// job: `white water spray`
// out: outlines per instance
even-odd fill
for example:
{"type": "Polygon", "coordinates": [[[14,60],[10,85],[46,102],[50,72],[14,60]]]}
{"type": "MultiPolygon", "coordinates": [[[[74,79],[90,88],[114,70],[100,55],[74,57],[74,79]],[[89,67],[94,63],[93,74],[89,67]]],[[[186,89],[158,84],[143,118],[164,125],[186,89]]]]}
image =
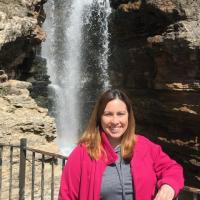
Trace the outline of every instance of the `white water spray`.
{"type": "Polygon", "coordinates": [[[98,13],[100,18],[99,18],[101,25],[101,30],[103,41],[102,39],[103,45],[102,43],[103,50],[101,55],[100,56],[99,61],[99,65],[102,71],[102,79],[104,79],[104,86],[103,84],[104,89],[108,89],[111,85],[110,84],[108,73],[108,65],[109,47],[109,40],[108,23],[108,18],[111,12],[110,4],[109,1],[101,0],[99,0],[99,2],[100,8],[98,13]],[[102,17],[100,17],[102,12],[103,13],[104,13],[102,17]]]}
{"type": "Polygon", "coordinates": [[[109,0],[73,0],[71,3],[66,0],[55,1],[49,0],[45,8],[47,16],[44,26],[48,36],[46,41],[42,47],[42,56],[47,59],[47,66],[51,81],[50,90],[54,95],[54,112],[56,121],[58,136],[58,142],[63,152],[68,153],[72,146],[77,142],[81,125],[80,108],[81,102],[81,90],[83,90],[85,81],[81,69],[84,67],[82,62],[83,58],[82,46],[84,42],[84,34],[82,30],[86,20],[90,21],[89,17],[92,10],[92,5],[95,3],[99,5],[99,14],[100,30],[102,37],[101,55],[99,55],[98,61],[101,77],[104,81],[103,88],[108,88],[110,85],[107,71],[108,67],[109,43],[108,24],[107,20],[111,10],[109,4],[109,0]]]}

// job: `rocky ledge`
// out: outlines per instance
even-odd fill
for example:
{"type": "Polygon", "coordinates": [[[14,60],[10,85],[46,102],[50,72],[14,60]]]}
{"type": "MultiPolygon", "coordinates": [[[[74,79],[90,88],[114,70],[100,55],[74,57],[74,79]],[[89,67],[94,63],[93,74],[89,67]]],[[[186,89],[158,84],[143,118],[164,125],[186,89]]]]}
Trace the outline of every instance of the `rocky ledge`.
{"type": "MultiPolygon", "coordinates": [[[[29,96],[29,90],[27,90],[31,88],[31,83],[14,80],[8,80],[10,81],[0,83],[0,106],[1,104],[0,111],[0,143],[15,144],[19,144],[19,138],[27,138],[29,146],[42,149],[46,149],[51,146],[55,145],[54,151],[56,147],[54,140],[56,137],[56,131],[54,119],[48,116],[48,110],[38,106],[34,100],[29,96]]],[[[49,148],[51,150],[53,149],[49,148]]]]}

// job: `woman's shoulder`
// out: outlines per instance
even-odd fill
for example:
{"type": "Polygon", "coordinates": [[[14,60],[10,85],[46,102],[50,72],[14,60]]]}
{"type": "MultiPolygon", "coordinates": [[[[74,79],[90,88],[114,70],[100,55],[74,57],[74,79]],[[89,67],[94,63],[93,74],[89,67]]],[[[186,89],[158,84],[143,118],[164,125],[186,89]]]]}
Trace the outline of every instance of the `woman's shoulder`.
{"type": "Polygon", "coordinates": [[[75,157],[79,158],[77,157],[83,157],[87,152],[86,148],[84,144],[77,144],[77,145],[72,151],[68,157],[68,159],[75,157]]]}
{"type": "Polygon", "coordinates": [[[156,145],[156,144],[146,137],[144,136],[140,133],[138,134],[137,132],[136,137],[136,143],[139,143],[149,145],[156,145]]]}
{"type": "Polygon", "coordinates": [[[146,137],[140,134],[137,134],[136,137],[137,138],[136,141],[136,147],[137,151],[141,152],[142,151],[147,154],[153,156],[151,157],[155,159],[157,158],[162,155],[162,156],[166,156],[167,154],[163,151],[162,146],[156,143],[155,143],[146,137]]]}
{"type": "Polygon", "coordinates": [[[148,152],[150,153],[154,153],[161,150],[162,149],[160,145],[155,143],[146,137],[141,134],[136,134],[136,146],[135,146],[138,151],[148,152]]]}
{"type": "Polygon", "coordinates": [[[78,144],[73,150],[67,159],[67,163],[71,166],[82,166],[86,164],[88,167],[92,162],[92,160],[89,155],[87,151],[87,149],[85,145],[83,144],[78,144]]]}

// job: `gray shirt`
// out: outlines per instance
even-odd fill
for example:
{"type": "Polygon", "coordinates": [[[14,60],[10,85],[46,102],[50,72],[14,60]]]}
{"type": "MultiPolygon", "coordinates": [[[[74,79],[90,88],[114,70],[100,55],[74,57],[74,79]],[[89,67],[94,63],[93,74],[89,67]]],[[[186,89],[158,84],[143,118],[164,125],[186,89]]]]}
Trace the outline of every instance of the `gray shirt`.
{"type": "Polygon", "coordinates": [[[120,146],[119,146],[115,148],[115,151],[118,155],[118,160],[114,163],[110,165],[107,166],[104,172],[102,179],[100,198],[102,200],[134,200],[134,192],[132,180],[130,165],[130,163],[126,163],[122,158],[120,152],[120,146]]]}

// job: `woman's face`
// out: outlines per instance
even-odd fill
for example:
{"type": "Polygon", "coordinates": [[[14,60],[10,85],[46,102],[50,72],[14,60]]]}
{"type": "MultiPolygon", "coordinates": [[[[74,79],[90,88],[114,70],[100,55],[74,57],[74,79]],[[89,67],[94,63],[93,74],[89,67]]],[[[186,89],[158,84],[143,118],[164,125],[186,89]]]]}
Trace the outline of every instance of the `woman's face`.
{"type": "Polygon", "coordinates": [[[110,142],[113,147],[118,146],[116,145],[120,144],[122,136],[126,130],[128,126],[128,113],[126,105],[122,100],[118,99],[114,99],[107,103],[107,104],[103,113],[101,117],[101,125],[103,129],[107,135],[110,142]]]}

